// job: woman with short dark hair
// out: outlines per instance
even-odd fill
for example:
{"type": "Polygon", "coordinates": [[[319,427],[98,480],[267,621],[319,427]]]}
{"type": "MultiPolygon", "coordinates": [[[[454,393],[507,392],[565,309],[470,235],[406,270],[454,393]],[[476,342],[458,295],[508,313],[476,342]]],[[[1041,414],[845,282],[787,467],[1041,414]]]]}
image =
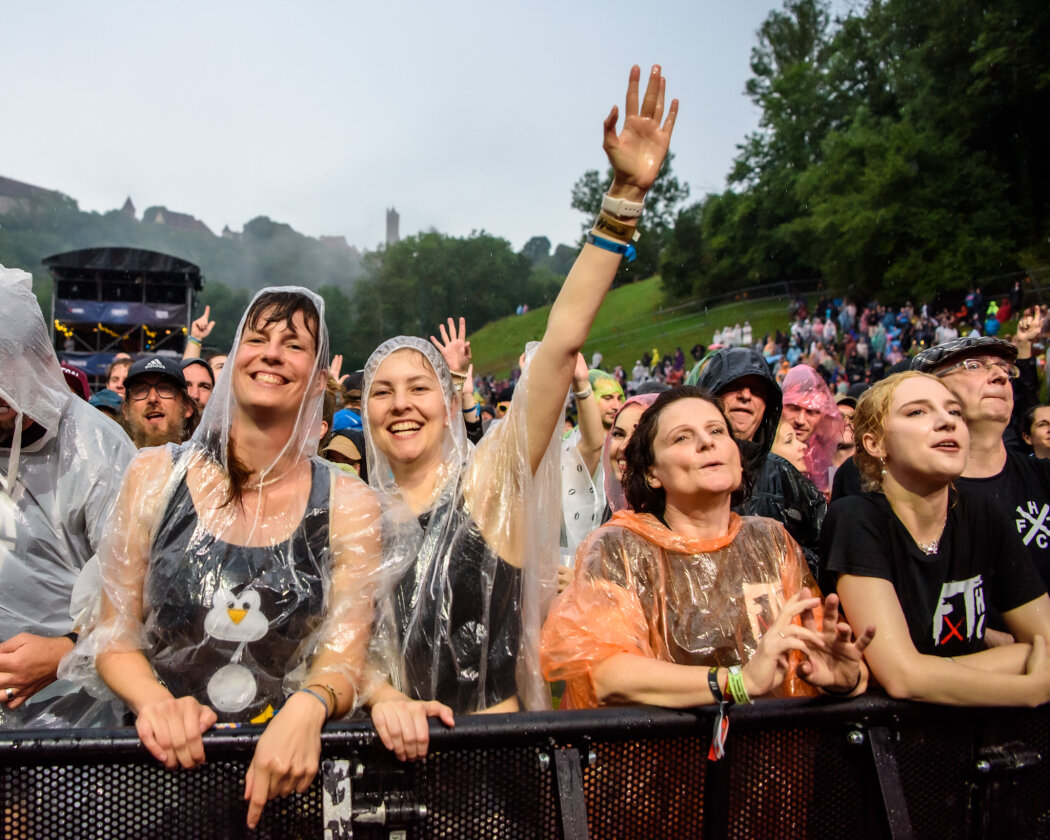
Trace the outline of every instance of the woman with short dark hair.
{"type": "Polygon", "coordinates": [[[740,451],[717,401],[700,388],[686,385],[661,394],[641,417],[628,445],[624,491],[631,510],[620,511],[582,547],[573,584],[558,598],[543,629],[541,659],[547,680],[567,680],[563,704],[571,708],[620,703],[647,703],[675,707],[706,704],[730,694],[738,703],[753,697],[815,693],[816,689],[843,696],[864,691],[867,682],[861,654],[875,631],[871,627],[854,643],[849,626],[838,620],[837,598],[828,598],[823,611],[800,550],[779,522],[734,514],[730,507],[743,482],[740,451]]]}

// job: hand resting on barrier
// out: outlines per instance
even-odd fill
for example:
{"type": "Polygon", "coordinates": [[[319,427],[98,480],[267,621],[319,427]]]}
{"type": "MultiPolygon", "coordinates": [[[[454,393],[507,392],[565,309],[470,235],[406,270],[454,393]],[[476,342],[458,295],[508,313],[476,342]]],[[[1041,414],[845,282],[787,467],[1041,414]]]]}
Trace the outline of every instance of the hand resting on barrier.
{"type": "Polygon", "coordinates": [[[385,747],[393,752],[400,761],[415,760],[426,756],[429,744],[428,717],[438,717],[446,726],[453,727],[455,723],[452,708],[437,701],[414,701],[390,685],[385,683],[376,693],[370,702],[373,725],[385,747]]]}

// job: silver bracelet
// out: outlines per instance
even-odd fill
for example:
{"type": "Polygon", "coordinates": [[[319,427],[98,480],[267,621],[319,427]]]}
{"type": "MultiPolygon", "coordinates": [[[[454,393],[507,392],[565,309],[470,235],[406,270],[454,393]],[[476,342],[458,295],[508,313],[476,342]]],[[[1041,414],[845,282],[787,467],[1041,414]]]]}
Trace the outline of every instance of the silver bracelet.
{"type": "Polygon", "coordinates": [[[573,391],[572,393],[574,397],[578,400],[585,399],[593,394],[593,390],[592,386],[589,383],[584,390],[580,392],[573,391]]]}

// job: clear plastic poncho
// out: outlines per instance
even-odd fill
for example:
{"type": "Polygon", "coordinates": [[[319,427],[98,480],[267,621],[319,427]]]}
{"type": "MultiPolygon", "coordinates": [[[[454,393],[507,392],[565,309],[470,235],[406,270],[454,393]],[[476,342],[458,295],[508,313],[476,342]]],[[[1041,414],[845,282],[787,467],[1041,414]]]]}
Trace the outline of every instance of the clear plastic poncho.
{"type": "Polygon", "coordinates": [[[783,396],[783,418],[790,419],[793,406],[820,411],[822,415],[806,443],[807,447],[805,458],[806,469],[805,474],[827,498],[830,494],[831,482],[829,471],[832,465],[832,458],[842,437],[844,420],[834,401],[834,397],[825,381],[813,368],[806,365],[798,365],[790,369],[782,384],[783,396]]]}
{"type": "MultiPolygon", "coordinates": [[[[217,712],[220,721],[265,723],[311,673],[338,673],[354,687],[357,701],[364,700],[363,675],[377,592],[382,579],[380,506],[375,493],[357,478],[316,457],[329,350],[322,298],[299,287],[282,287],[260,291],[238,326],[230,358],[192,438],[183,445],[141,450],[130,467],[100,553],[104,593],[101,617],[66,661],[69,672],[100,689],[92,666],[97,655],[142,650],[158,678],[176,696],[191,695],[217,712]],[[281,351],[263,350],[255,333],[245,342],[245,330],[264,326],[270,305],[254,312],[251,325],[246,320],[263,296],[272,293],[298,295],[311,301],[318,315],[315,356],[310,358],[302,340],[283,342],[281,351]],[[276,454],[253,464],[240,501],[230,499],[229,473],[237,458],[248,462],[265,439],[276,454]]],[[[281,319],[269,325],[277,331],[289,322],[281,319]]]]}
{"type": "MultiPolygon", "coordinates": [[[[567,681],[562,708],[587,708],[599,705],[592,675],[596,667],[619,652],[680,664],[703,667],[741,665],[750,660],[765,629],[772,623],[785,601],[805,585],[818,592],[799,549],[780,524],[763,518],[731,516],[728,534],[714,540],[702,540],[674,534],[653,515],[620,510],[580,549],[574,581],[555,601],[542,631],[541,662],[546,679],[567,681]]],[[[797,676],[798,656],[793,656],[792,667],[774,696],[805,696],[817,694],[797,676]]]]}
{"type": "MultiPolygon", "coordinates": [[[[31,285],[30,274],[0,267],[0,298],[5,306],[0,325],[0,397],[9,407],[5,429],[22,429],[26,417],[34,422],[21,435],[0,431],[0,640],[23,632],[50,637],[61,636],[74,630],[74,593],[83,571],[99,546],[126,467],[135,452],[130,440],[116,424],[69,392],[31,285]]],[[[120,722],[120,706],[98,702],[67,681],[56,680],[15,710],[0,705],[0,726],[7,728],[113,726],[120,722]]],[[[98,593],[89,583],[83,587],[88,602],[98,593]]]]}
{"type": "MultiPolygon", "coordinates": [[[[389,668],[394,686],[414,699],[438,699],[459,714],[480,711],[516,696],[526,709],[550,708],[550,694],[539,673],[538,638],[545,609],[556,589],[559,525],[558,429],[553,428],[541,463],[535,473],[530,472],[527,420],[531,349],[526,351],[526,363],[505,418],[491,428],[476,448],[469,446],[456,392],[444,359],[428,341],[404,336],[388,340],[373,352],[365,366],[362,414],[368,421],[371,386],[382,363],[400,349],[419,352],[437,376],[444,398],[446,415],[436,495],[420,516],[421,548],[387,604],[377,634],[377,660],[389,668]]],[[[388,457],[377,447],[370,421],[365,423],[370,484],[381,490],[400,497],[388,457]]]]}

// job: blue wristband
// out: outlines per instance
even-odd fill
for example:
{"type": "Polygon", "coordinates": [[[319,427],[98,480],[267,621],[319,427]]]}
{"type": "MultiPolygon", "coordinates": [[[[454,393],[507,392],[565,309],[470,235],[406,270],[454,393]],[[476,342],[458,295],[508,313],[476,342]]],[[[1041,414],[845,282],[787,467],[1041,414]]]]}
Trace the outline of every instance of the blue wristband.
{"type": "Polygon", "coordinates": [[[636,257],[636,250],[633,245],[614,241],[597,236],[592,232],[588,232],[586,236],[587,243],[597,247],[626,257],[628,262],[632,262],[636,257]]]}

